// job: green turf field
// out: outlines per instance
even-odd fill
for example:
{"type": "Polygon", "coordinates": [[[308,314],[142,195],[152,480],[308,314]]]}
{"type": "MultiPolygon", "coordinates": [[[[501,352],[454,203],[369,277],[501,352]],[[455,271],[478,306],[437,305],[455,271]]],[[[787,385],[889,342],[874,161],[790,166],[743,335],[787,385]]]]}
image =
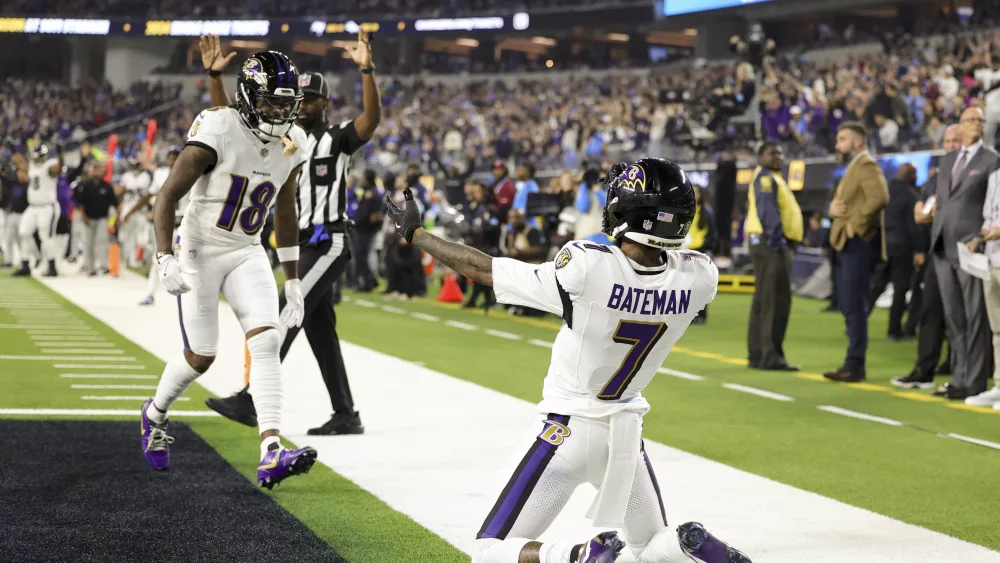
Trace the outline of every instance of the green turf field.
{"type": "MultiPolygon", "coordinates": [[[[885,343],[886,312],[873,313],[867,384],[849,385],[826,382],[818,373],[840,365],[846,344],[841,316],[820,311],[824,303],[796,299],[786,349],[790,361],[805,366],[800,374],[755,372],[744,367],[746,319],[749,295],[720,295],[710,309],[708,325],[691,327],[664,367],[703,378],[698,380],[661,375],[644,392],[653,407],[643,426],[648,438],[800,488],[994,549],[1000,549],[996,528],[1000,499],[991,493],[1000,461],[1000,451],[956,440],[950,434],[1000,443],[1000,411],[969,408],[933,398],[925,391],[904,392],[888,384],[890,378],[908,373],[915,358],[915,343],[885,343]],[[894,425],[845,417],[818,409],[836,407],[898,422],[894,425]],[[795,399],[788,402],[752,396],[723,384],[737,384],[795,399]]],[[[500,313],[485,314],[427,300],[390,302],[377,295],[348,295],[338,309],[338,324],[342,339],[529,401],[539,401],[551,343],[559,326],[557,318],[523,319],[500,313]]],[[[303,522],[349,561],[462,561],[468,559],[445,542],[333,472],[318,465],[308,482],[291,480],[271,494],[279,504],[303,522]]],[[[3,360],[7,394],[0,398],[0,408],[105,408],[80,400],[80,391],[69,387],[50,362],[3,360]]],[[[254,431],[214,418],[189,418],[190,426],[247,478],[252,479],[254,431]]],[[[16,281],[0,277],[0,295],[7,289],[36,289],[144,367],[142,374],[159,374],[162,363],[34,281],[16,281]]],[[[0,329],[0,355],[40,354],[38,345],[24,329],[0,329]]],[[[176,409],[203,410],[204,390],[195,385],[176,409]]],[[[16,322],[5,309],[0,309],[0,327],[16,322]]],[[[122,393],[151,395],[149,389],[122,393]]]]}

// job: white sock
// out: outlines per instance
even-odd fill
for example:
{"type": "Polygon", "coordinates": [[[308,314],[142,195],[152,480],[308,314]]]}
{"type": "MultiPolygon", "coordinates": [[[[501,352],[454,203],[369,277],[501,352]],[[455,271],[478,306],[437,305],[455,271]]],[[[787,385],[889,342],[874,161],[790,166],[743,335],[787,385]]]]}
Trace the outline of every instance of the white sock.
{"type": "Polygon", "coordinates": [[[150,298],[154,297],[157,289],[158,279],[158,269],[155,260],[151,266],[148,274],[147,285],[147,294],[150,298]]]}
{"type": "MultiPolygon", "coordinates": [[[[521,538],[508,538],[502,541],[494,539],[479,539],[474,542],[474,551],[472,555],[472,563],[518,563],[521,550],[532,540],[521,538]]],[[[540,560],[544,563],[544,559],[540,560]]]]}
{"type": "Polygon", "coordinates": [[[267,452],[272,448],[269,447],[273,444],[277,444],[279,450],[281,447],[280,436],[270,436],[262,439],[261,444],[261,459],[263,459],[267,452]]]}
{"type": "Polygon", "coordinates": [[[638,563],[690,563],[691,559],[681,550],[675,529],[667,528],[656,533],[647,545],[640,547],[629,544],[627,536],[622,538],[638,563]]]}
{"type": "Polygon", "coordinates": [[[181,395],[200,374],[189,365],[182,352],[172,358],[165,367],[158,385],[153,404],[154,409],[148,409],[148,415],[153,422],[161,424],[167,411],[181,395]]]}
{"type": "Polygon", "coordinates": [[[250,390],[257,413],[259,431],[262,433],[266,431],[280,429],[282,400],[281,371],[281,365],[279,357],[281,342],[279,331],[274,329],[268,329],[246,340],[251,357],[250,390]]]}
{"type": "Polygon", "coordinates": [[[551,542],[542,544],[539,550],[539,559],[541,563],[570,563],[570,557],[573,549],[577,544],[565,542],[551,542]]]}

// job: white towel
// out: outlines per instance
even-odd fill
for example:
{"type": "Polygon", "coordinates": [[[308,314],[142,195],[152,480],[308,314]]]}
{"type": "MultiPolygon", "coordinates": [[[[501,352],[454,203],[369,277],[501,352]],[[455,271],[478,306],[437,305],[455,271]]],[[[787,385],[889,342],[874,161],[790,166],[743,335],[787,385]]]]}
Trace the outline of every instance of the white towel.
{"type": "Polygon", "coordinates": [[[594,527],[609,528],[623,528],[626,510],[630,496],[641,446],[642,415],[634,412],[620,412],[610,416],[609,447],[609,457],[604,479],[596,497],[586,516],[592,519],[594,527]]]}

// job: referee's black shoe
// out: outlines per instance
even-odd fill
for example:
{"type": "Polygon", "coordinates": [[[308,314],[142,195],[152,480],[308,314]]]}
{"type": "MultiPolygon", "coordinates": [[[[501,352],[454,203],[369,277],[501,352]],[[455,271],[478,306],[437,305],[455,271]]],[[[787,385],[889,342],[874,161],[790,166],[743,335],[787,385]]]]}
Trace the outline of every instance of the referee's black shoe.
{"type": "Polygon", "coordinates": [[[361,422],[360,416],[357,411],[337,411],[333,415],[330,420],[319,427],[308,430],[307,435],[332,435],[363,434],[364,428],[361,422]]]}
{"type": "Polygon", "coordinates": [[[256,410],[247,386],[235,394],[231,396],[223,398],[212,398],[206,399],[205,403],[210,409],[231,420],[252,427],[257,427],[258,423],[256,410]]]}

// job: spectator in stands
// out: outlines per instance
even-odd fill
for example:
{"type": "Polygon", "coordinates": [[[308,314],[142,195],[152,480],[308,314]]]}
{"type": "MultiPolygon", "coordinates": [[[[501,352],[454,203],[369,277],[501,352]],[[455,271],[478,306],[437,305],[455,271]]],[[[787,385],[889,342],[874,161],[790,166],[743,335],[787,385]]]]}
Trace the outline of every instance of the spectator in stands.
{"type": "Polygon", "coordinates": [[[889,182],[889,200],[885,210],[885,236],[888,260],[878,267],[872,292],[870,310],[874,309],[875,302],[891,281],[893,288],[893,298],[889,315],[888,340],[897,341],[913,339],[903,332],[902,318],[906,308],[906,294],[913,276],[915,244],[919,239],[919,231],[914,219],[913,210],[917,200],[916,184],[917,176],[915,167],[909,163],[899,167],[898,176],[889,182]]]}
{"type": "MultiPolygon", "coordinates": [[[[547,249],[543,233],[540,229],[527,223],[524,211],[515,207],[511,209],[508,217],[509,223],[506,235],[505,248],[505,256],[530,263],[541,263],[546,259],[547,249]]],[[[526,307],[514,306],[509,309],[511,314],[522,316],[542,316],[543,312],[526,307]]]]}
{"type": "Polygon", "coordinates": [[[1000,167],[1000,158],[995,151],[982,143],[985,119],[982,109],[969,107],[962,114],[960,122],[963,146],[959,151],[950,153],[941,159],[931,237],[931,250],[934,254],[933,262],[944,304],[945,319],[951,344],[955,352],[952,381],[938,389],[934,394],[959,401],[984,392],[990,372],[990,336],[985,310],[982,281],[959,268],[957,244],[962,243],[974,252],[982,242],[980,232],[989,176],[1000,167]]]}
{"type": "Polygon", "coordinates": [[[105,167],[102,161],[90,160],[86,165],[83,179],[76,185],[74,197],[78,211],[82,216],[84,227],[83,243],[84,253],[83,270],[91,276],[96,276],[100,272],[107,272],[109,215],[112,209],[116,209],[119,202],[114,190],[104,179],[105,167]]]}
{"type": "Polygon", "coordinates": [[[526,212],[527,207],[528,195],[534,193],[539,193],[540,189],[538,184],[535,179],[535,169],[533,164],[529,163],[523,163],[518,165],[515,171],[515,175],[516,181],[515,185],[517,190],[512,207],[526,212]]]}
{"type": "Polygon", "coordinates": [[[370,266],[370,257],[375,238],[381,227],[383,220],[383,214],[382,193],[376,184],[376,173],[369,169],[364,171],[360,188],[361,193],[359,197],[354,219],[355,223],[354,235],[351,239],[353,260],[355,271],[356,290],[362,292],[371,292],[377,285],[377,279],[370,266]]]}
{"type": "Polygon", "coordinates": [[[748,326],[748,366],[752,369],[787,371],[797,371],[800,367],[788,364],[783,348],[791,307],[791,279],[795,245],[801,242],[803,235],[802,214],[794,195],[788,187],[781,173],[784,163],[782,148],[774,142],[764,142],[758,151],[759,164],[754,173],[749,192],[745,230],[756,279],[748,326]]]}
{"type": "MultiPolygon", "coordinates": [[[[489,195],[485,187],[480,182],[471,181],[466,184],[466,196],[469,203],[463,211],[468,228],[469,245],[490,256],[498,256],[502,225],[500,218],[500,211],[495,205],[491,205],[489,195]]],[[[471,294],[463,304],[464,308],[476,307],[480,296],[485,298],[483,308],[488,309],[495,305],[496,301],[491,287],[475,282],[471,294]]],[[[509,217],[513,211],[504,209],[502,212],[509,217]]]]}
{"type": "Polygon", "coordinates": [[[825,246],[825,242],[828,237],[828,230],[822,227],[822,215],[819,213],[813,213],[810,217],[803,242],[803,246],[811,248],[821,249],[825,246]]]}
{"type": "Polygon", "coordinates": [[[838,159],[848,167],[836,190],[828,213],[833,220],[830,232],[831,247],[838,252],[836,269],[838,302],[846,321],[849,343],[845,360],[841,367],[823,374],[825,378],[842,382],[858,382],[866,380],[865,364],[868,341],[868,319],[873,271],[880,257],[884,258],[884,227],[880,221],[881,213],[888,200],[888,189],[882,169],[865,148],[866,131],[860,122],[845,122],[838,129],[836,147],[838,159]]]}
{"type": "Polygon", "coordinates": [[[508,211],[513,204],[517,193],[517,189],[514,183],[509,176],[508,170],[506,165],[502,160],[498,160],[493,164],[492,171],[494,182],[492,186],[493,198],[497,207],[496,212],[497,219],[502,222],[506,222],[508,211]]]}

